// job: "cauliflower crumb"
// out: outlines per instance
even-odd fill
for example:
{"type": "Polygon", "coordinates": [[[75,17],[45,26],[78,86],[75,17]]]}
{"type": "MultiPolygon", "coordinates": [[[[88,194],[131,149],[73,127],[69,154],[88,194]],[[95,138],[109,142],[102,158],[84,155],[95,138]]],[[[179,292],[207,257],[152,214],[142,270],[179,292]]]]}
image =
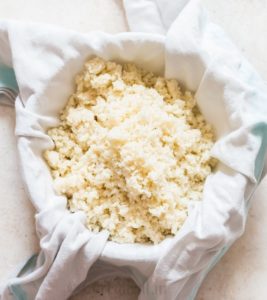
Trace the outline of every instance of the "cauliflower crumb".
{"type": "Polygon", "coordinates": [[[188,204],[192,201],[201,200],[205,180],[217,162],[209,155],[214,142],[213,128],[204,119],[197,107],[193,94],[188,91],[183,92],[176,80],[163,78],[140,69],[133,64],[122,65],[96,57],[86,62],[84,70],[76,78],[76,89],[60,117],[60,126],[49,130],[48,134],[54,142],[54,149],[45,151],[44,157],[51,169],[56,192],[68,198],[68,208],[73,212],[81,209],[87,214],[87,229],[97,232],[106,228],[110,233],[110,239],[120,243],[158,243],[168,236],[175,235],[184,223],[188,213],[188,204]]]}

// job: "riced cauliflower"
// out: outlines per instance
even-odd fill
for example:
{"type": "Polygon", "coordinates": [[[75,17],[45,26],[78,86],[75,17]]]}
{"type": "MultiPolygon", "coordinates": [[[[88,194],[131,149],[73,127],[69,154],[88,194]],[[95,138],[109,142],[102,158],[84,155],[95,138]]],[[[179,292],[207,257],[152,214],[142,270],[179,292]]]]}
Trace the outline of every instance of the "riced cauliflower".
{"type": "Polygon", "coordinates": [[[186,219],[190,201],[201,200],[204,182],[216,162],[210,156],[210,151],[213,145],[214,135],[211,126],[207,124],[197,107],[192,93],[188,91],[182,92],[176,80],[163,78],[138,68],[133,64],[119,64],[96,57],[86,62],[84,69],[76,78],[76,89],[61,114],[59,126],[47,131],[54,143],[54,149],[45,151],[44,156],[51,170],[56,192],[67,197],[69,209],[73,212],[80,210],[86,212],[88,229],[97,232],[103,229],[109,230],[111,240],[121,243],[158,243],[168,236],[175,235],[186,219]]]}

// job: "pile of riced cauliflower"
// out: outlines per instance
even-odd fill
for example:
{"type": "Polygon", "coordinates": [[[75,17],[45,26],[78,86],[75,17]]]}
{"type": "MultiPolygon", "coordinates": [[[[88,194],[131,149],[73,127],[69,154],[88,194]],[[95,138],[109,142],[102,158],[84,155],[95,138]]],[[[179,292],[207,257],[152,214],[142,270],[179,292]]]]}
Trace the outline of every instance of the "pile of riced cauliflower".
{"type": "Polygon", "coordinates": [[[188,91],[182,92],[177,81],[172,79],[165,79],[143,70],[132,64],[119,64],[96,57],[86,62],[83,70],[76,78],[76,91],[70,98],[66,107],[61,113],[59,126],[47,131],[54,143],[54,149],[45,151],[44,156],[51,170],[56,192],[67,197],[69,209],[73,212],[81,210],[87,214],[87,229],[96,232],[105,229],[109,231],[111,240],[121,243],[158,243],[168,236],[175,235],[186,219],[190,201],[201,200],[204,182],[216,161],[210,157],[210,151],[214,143],[214,135],[211,126],[206,123],[195,102],[194,96],[188,91]]]}

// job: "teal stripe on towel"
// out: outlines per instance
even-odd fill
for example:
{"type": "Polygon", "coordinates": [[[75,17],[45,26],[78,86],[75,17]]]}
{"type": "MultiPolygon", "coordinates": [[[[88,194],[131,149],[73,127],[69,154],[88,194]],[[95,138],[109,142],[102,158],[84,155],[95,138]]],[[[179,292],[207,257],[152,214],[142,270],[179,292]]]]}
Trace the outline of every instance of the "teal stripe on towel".
{"type": "Polygon", "coordinates": [[[253,127],[252,132],[254,135],[258,136],[261,140],[261,144],[257,157],[256,157],[254,174],[257,180],[259,180],[261,176],[264,166],[265,156],[267,148],[267,123],[263,122],[260,122],[253,127]]]}
{"type": "Polygon", "coordinates": [[[22,289],[20,285],[16,284],[18,285],[12,285],[10,286],[10,290],[12,293],[14,297],[14,300],[28,300],[28,298],[26,292],[22,289]]]}
{"type": "Polygon", "coordinates": [[[18,274],[17,277],[20,277],[25,275],[34,270],[36,266],[38,255],[36,254],[34,254],[25,264],[18,274]]]}
{"type": "Polygon", "coordinates": [[[12,89],[14,92],[18,92],[19,90],[16,79],[15,74],[12,68],[2,65],[0,65],[0,88],[3,87],[12,89]]]}

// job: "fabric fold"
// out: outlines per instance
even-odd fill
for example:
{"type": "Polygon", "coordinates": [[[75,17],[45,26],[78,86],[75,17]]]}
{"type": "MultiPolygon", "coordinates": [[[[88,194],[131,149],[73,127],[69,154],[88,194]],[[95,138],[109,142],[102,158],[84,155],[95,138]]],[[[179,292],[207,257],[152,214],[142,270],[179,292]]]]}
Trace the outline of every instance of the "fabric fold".
{"type": "MultiPolygon", "coordinates": [[[[108,239],[108,232],[104,231],[98,234],[93,234],[88,231],[83,224],[84,220],[84,216],[82,213],[72,214],[66,211],[63,215],[55,215],[52,209],[37,215],[36,220],[40,235],[40,228],[43,218],[49,218],[54,225],[49,231],[40,241],[41,252],[35,259],[35,264],[32,272],[19,274],[16,278],[9,280],[1,294],[3,300],[20,299],[21,290],[23,285],[23,293],[27,294],[27,299],[48,300],[68,299],[72,293],[86,277],[89,269],[99,257],[108,239]]],[[[27,268],[32,267],[28,264],[27,268]]]]}

